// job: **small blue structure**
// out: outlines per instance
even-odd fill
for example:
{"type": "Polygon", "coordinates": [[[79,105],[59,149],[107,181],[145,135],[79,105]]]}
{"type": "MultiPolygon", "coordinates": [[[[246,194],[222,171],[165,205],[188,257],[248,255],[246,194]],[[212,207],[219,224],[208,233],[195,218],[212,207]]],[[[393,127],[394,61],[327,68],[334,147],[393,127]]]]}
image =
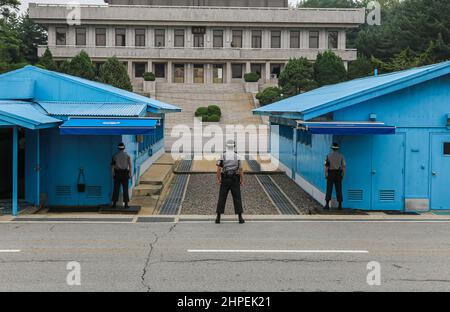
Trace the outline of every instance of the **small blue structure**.
{"type": "Polygon", "coordinates": [[[439,64],[383,75],[360,79],[323,87],[255,110],[254,114],[269,115],[271,122],[271,151],[292,178],[320,203],[324,203],[326,184],[324,177],[324,161],[333,141],[338,142],[347,161],[347,172],[344,182],[344,206],[349,208],[371,210],[409,210],[450,209],[450,106],[450,61],[439,64]]]}
{"type": "Polygon", "coordinates": [[[19,196],[26,202],[35,205],[40,205],[41,198],[45,198],[46,206],[97,206],[109,204],[111,199],[112,183],[110,164],[118,143],[125,142],[133,163],[133,175],[130,192],[140,176],[164,151],[164,115],[168,113],[181,111],[177,107],[107,85],[30,66],[18,70],[0,75],[0,140],[1,156],[0,161],[1,171],[0,195],[7,196],[12,193],[12,211],[15,216],[18,211],[19,196]],[[85,184],[85,190],[76,188],[79,183],[85,184]]]}

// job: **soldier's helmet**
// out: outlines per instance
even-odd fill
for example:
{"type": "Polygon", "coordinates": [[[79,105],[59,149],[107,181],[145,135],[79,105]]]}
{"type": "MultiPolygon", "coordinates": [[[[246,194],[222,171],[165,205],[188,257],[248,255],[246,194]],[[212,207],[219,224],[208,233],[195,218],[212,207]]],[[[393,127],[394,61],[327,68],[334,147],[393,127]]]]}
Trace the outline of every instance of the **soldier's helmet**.
{"type": "Polygon", "coordinates": [[[339,150],[340,148],[339,144],[337,143],[333,143],[331,148],[334,150],[339,150]]]}
{"type": "Polygon", "coordinates": [[[120,150],[124,150],[125,148],[125,144],[124,143],[120,143],[119,145],[118,143],[118,149],[120,150]]]}

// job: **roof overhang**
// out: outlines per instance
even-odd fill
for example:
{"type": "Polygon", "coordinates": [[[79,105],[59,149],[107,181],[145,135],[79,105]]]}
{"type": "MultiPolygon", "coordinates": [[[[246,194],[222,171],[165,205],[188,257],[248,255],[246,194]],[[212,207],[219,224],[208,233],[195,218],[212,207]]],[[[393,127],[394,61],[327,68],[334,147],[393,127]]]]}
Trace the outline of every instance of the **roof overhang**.
{"type": "Polygon", "coordinates": [[[5,126],[17,126],[22,127],[33,130],[57,127],[61,120],[48,116],[37,110],[32,104],[28,103],[19,103],[17,104],[12,104],[0,105],[0,125],[5,126]]]}
{"type": "Polygon", "coordinates": [[[63,123],[60,127],[60,131],[61,135],[149,135],[153,134],[157,127],[160,123],[158,118],[70,118],[69,120],[63,123]]]}
{"type": "Polygon", "coordinates": [[[297,129],[301,130],[306,131],[312,134],[335,135],[390,135],[396,133],[396,127],[386,125],[380,122],[335,122],[337,121],[330,122],[311,122],[297,121],[297,129]]]}

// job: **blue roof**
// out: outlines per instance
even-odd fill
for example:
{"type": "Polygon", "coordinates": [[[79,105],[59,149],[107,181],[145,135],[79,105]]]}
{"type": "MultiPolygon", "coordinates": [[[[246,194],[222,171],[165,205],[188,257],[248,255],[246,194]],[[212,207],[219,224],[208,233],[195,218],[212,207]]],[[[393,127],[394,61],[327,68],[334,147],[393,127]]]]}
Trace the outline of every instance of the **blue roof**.
{"type": "Polygon", "coordinates": [[[120,117],[133,117],[144,116],[147,111],[147,104],[144,103],[140,104],[134,104],[126,103],[122,104],[118,103],[102,103],[68,102],[48,102],[38,101],[37,103],[51,116],[79,116],[102,117],[111,117],[115,116],[120,117]]]}
{"type": "Polygon", "coordinates": [[[353,80],[333,85],[326,86],[289,98],[280,101],[254,110],[254,114],[267,115],[277,115],[288,118],[294,118],[307,120],[353,105],[387,94],[439,77],[450,74],[450,61],[441,63],[388,74],[353,80]]]}
{"type": "MultiPolygon", "coordinates": [[[[181,109],[175,106],[152,99],[144,96],[101,83],[61,73],[46,70],[29,65],[21,69],[0,75],[0,79],[7,83],[10,79],[10,77],[21,76],[18,78],[27,77],[26,73],[30,71],[59,79],[59,80],[77,84],[92,90],[103,93],[104,95],[94,100],[97,102],[104,102],[125,103],[146,104],[151,112],[157,113],[174,112],[181,111],[181,109]],[[112,95],[114,97],[114,101],[110,101],[112,95]],[[115,100],[119,98],[119,102],[115,100]]],[[[45,98],[45,94],[39,94],[40,90],[36,90],[35,100],[49,101],[51,98],[45,98]]],[[[70,97],[74,99],[78,96],[77,95],[66,89],[64,94],[75,95],[70,97]]],[[[54,96],[56,91],[60,98],[61,96],[57,88],[53,93],[54,96]]],[[[67,98],[61,98],[61,100],[70,100],[67,98]]],[[[59,86],[55,85],[55,89],[59,86]]]]}
{"type": "Polygon", "coordinates": [[[36,129],[52,127],[56,126],[61,121],[59,120],[48,116],[43,112],[42,112],[38,106],[32,103],[20,101],[12,101],[8,100],[6,101],[0,101],[0,120],[7,123],[11,125],[18,125],[30,129],[36,129]]]}

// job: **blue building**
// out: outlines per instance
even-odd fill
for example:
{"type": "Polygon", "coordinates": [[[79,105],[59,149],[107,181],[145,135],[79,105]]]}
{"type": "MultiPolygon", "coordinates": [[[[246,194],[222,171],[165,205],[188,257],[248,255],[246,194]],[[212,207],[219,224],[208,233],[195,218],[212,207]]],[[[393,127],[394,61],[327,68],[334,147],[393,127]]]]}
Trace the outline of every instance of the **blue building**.
{"type": "Polygon", "coordinates": [[[324,177],[324,161],[333,141],[338,142],[347,161],[347,174],[344,181],[344,207],[368,210],[411,210],[450,209],[450,61],[439,64],[383,75],[354,80],[313,90],[255,110],[255,114],[268,115],[271,121],[271,143],[272,155],[278,159],[291,177],[320,203],[324,203],[326,184],[324,177]]]}
{"type": "Polygon", "coordinates": [[[130,192],[140,177],[153,162],[157,158],[164,152],[164,115],[168,113],[180,111],[177,107],[107,85],[30,66],[15,71],[0,75],[0,196],[12,198],[13,214],[17,214],[19,200],[34,205],[40,205],[43,199],[47,206],[97,206],[109,204],[112,191],[112,182],[110,166],[112,156],[116,151],[117,143],[124,142],[132,159],[134,169],[130,192]],[[85,186],[79,188],[79,183],[85,186]]]}

